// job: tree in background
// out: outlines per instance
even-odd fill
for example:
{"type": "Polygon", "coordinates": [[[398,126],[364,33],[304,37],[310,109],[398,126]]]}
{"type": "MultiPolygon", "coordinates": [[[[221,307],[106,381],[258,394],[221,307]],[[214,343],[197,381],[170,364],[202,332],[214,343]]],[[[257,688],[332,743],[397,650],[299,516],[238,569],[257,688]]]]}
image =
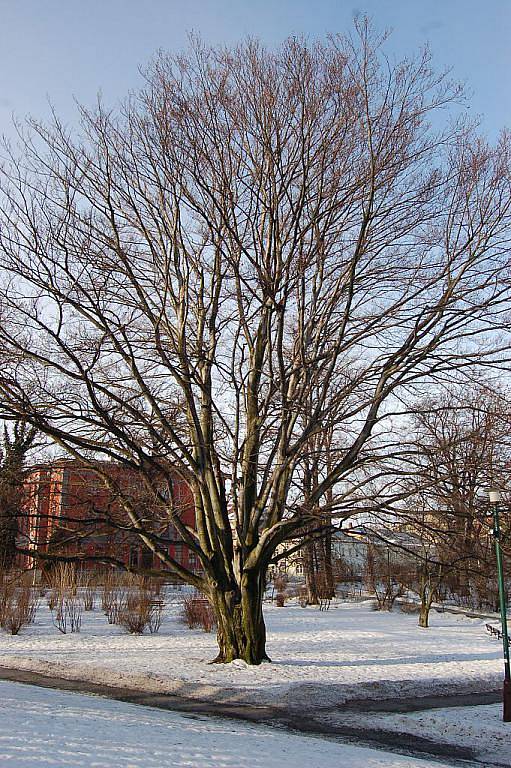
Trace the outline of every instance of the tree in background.
{"type": "Polygon", "coordinates": [[[4,425],[3,432],[3,440],[0,449],[0,568],[9,570],[15,564],[17,547],[17,539],[19,532],[19,523],[23,513],[22,504],[27,455],[34,446],[37,433],[36,429],[27,425],[25,421],[15,421],[11,427],[4,425]]]}
{"type": "MultiPolygon", "coordinates": [[[[509,399],[504,391],[492,389],[489,385],[480,384],[456,388],[440,397],[427,399],[418,404],[415,419],[415,452],[414,467],[405,481],[412,493],[406,503],[412,527],[419,533],[422,543],[418,556],[422,607],[419,624],[426,627],[431,603],[440,587],[445,586],[458,596],[480,605],[495,605],[498,598],[495,575],[494,545],[490,534],[491,522],[488,516],[488,500],[485,492],[495,482],[504,483],[511,466],[511,447],[509,427],[511,422],[509,399]]],[[[509,502],[503,504],[503,546],[507,549],[509,536],[509,502]]]]}
{"type": "Polygon", "coordinates": [[[252,40],[230,49],[212,49],[197,43],[187,56],[158,55],[146,72],[146,87],[118,111],[82,109],[82,134],[73,136],[58,119],[21,131],[22,157],[12,151],[1,172],[0,261],[3,312],[0,339],[10,361],[0,375],[1,407],[49,436],[64,452],[92,465],[122,504],[128,526],[163,564],[209,597],[218,621],[219,662],[240,658],[254,665],[266,658],[262,601],[267,567],[279,545],[315,523],[317,509],[334,516],[347,509],[352,491],[374,476],[382,456],[401,449],[393,433],[396,412],[422,388],[500,359],[508,346],[510,173],[507,134],[492,147],[461,121],[443,124],[445,109],[460,102],[460,89],[432,70],[429,53],[393,65],[384,55],[384,42],[360,19],[353,37],[332,36],[327,42],[311,44],[292,38],[271,52],[252,40]],[[203,575],[189,571],[171,557],[152,525],[94,461],[99,457],[137,469],[161,521],[173,525],[201,564],[203,575]],[[302,472],[312,441],[330,431],[338,448],[328,465],[322,465],[304,496],[302,472]],[[196,527],[185,525],[171,496],[171,466],[193,490],[196,527]]]}

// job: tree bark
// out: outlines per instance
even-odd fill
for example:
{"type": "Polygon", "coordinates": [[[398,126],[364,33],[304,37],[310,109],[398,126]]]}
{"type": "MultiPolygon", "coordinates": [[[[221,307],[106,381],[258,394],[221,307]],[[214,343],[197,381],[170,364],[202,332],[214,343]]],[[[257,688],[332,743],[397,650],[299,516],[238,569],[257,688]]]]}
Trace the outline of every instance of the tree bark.
{"type": "Polygon", "coordinates": [[[431,605],[431,601],[427,600],[421,603],[418,622],[418,626],[422,628],[429,628],[429,616],[431,605]]]}
{"type": "Polygon", "coordinates": [[[241,578],[241,585],[233,585],[224,590],[216,583],[211,583],[209,589],[209,597],[217,618],[217,636],[219,651],[213,663],[228,663],[236,659],[243,659],[247,664],[257,665],[264,661],[270,661],[266,651],[266,629],[262,609],[264,590],[264,578],[260,572],[245,572],[241,578]]]}
{"type": "Polygon", "coordinates": [[[318,605],[319,603],[317,584],[317,566],[315,548],[313,541],[308,541],[303,548],[303,561],[304,571],[307,593],[307,603],[310,605],[318,605]]]}

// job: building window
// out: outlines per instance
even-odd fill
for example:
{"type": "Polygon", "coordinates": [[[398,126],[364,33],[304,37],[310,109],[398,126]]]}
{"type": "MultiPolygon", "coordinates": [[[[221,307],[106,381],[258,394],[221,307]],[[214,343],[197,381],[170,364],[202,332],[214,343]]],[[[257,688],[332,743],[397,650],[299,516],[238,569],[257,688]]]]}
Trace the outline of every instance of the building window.
{"type": "Polygon", "coordinates": [[[141,562],[141,568],[146,569],[152,568],[153,564],[153,552],[145,547],[142,551],[141,562]]]}
{"type": "Polygon", "coordinates": [[[178,563],[182,564],[183,562],[183,546],[181,543],[178,543],[174,544],[174,558],[178,563]]]}
{"type": "Polygon", "coordinates": [[[129,566],[132,568],[138,568],[139,555],[139,551],[138,547],[133,546],[130,548],[129,557],[129,566]]]}

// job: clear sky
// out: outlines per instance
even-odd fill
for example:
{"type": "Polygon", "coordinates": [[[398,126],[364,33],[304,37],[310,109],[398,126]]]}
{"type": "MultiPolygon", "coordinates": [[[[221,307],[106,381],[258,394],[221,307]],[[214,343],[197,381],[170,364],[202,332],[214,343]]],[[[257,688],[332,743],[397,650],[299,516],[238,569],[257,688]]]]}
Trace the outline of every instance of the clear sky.
{"type": "Polygon", "coordinates": [[[503,125],[511,126],[511,0],[180,0],[5,0],[0,0],[0,132],[11,134],[11,115],[44,117],[48,112],[48,98],[54,103],[60,115],[71,123],[75,114],[74,98],[89,105],[101,89],[107,104],[114,103],[140,84],[139,65],[144,65],[158,48],[179,51],[187,47],[187,33],[198,32],[206,42],[229,43],[248,35],[255,36],[272,45],[291,34],[305,34],[312,39],[333,32],[350,30],[356,12],[369,13],[379,30],[389,27],[395,30],[386,49],[397,57],[411,53],[428,40],[438,67],[451,66],[455,77],[467,83],[472,93],[471,111],[481,116],[484,130],[493,138],[503,125]]]}

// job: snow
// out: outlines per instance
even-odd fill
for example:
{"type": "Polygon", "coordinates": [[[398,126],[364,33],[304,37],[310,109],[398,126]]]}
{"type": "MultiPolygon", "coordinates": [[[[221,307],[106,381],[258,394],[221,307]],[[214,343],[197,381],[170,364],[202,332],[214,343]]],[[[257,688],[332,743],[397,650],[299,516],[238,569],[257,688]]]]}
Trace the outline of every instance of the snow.
{"type": "Polygon", "coordinates": [[[336,706],[351,699],[409,697],[417,694],[419,679],[421,695],[490,690],[500,688],[502,676],[501,645],[485,632],[486,619],[432,612],[430,629],[418,628],[416,615],[372,611],[369,603],[339,603],[326,612],[290,604],[281,609],[269,603],[265,609],[268,631],[268,652],[274,663],[252,667],[240,662],[224,665],[207,664],[216,654],[215,635],[187,629],[180,621],[179,592],[170,592],[160,634],[133,636],[110,624],[98,608],[92,613],[84,613],[81,633],[63,635],[52,626],[50,614],[44,602],[40,606],[35,623],[17,636],[0,633],[0,665],[41,672],[49,675],[141,689],[148,692],[175,693],[224,701],[241,701],[301,708],[306,700],[309,706],[336,706]]]}
{"type": "Polygon", "coordinates": [[[146,768],[166,766],[170,768],[302,768],[414,768],[447,768],[445,763],[407,757],[365,748],[286,733],[276,729],[247,725],[236,722],[173,713],[85,695],[45,689],[20,684],[0,682],[0,764],[15,768],[30,766],[51,766],[109,768],[146,768]]]}
{"type": "Polygon", "coordinates": [[[436,709],[399,714],[378,712],[349,714],[344,713],[338,717],[327,715],[324,720],[333,724],[353,725],[359,728],[379,729],[417,736],[444,744],[471,748],[483,763],[494,762],[511,767],[511,724],[502,722],[502,704],[472,706],[436,709]]]}

